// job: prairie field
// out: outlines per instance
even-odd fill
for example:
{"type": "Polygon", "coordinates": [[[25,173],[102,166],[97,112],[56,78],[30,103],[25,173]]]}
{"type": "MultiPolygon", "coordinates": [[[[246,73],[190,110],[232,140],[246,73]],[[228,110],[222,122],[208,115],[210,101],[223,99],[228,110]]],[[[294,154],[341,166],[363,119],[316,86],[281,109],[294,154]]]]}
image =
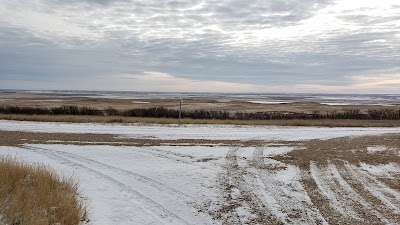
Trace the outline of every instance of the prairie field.
{"type": "Polygon", "coordinates": [[[54,108],[66,105],[83,106],[98,109],[106,109],[110,107],[120,110],[143,108],[164,107],[170,109],[177,109],[179,106],[179,97],[183,97],[183,110],[209,110],[235,112],[237,111],[250,112],[263,112],[267,111],[278,112],[307,113],[312,113],[316,111],[323,113],[332,111],[357,110],[364,112],[370,109],[385,110],[400,110],[400,104],[398,98],[387,96],[378,97],[374,96],[364,96],[365,99],[355,101],[353,96],[337,96],[338,100],[332,100],[334,96],[326,96],[322,97],[317,95],[301,97],[297,95],[251,95],[239,96],[232,94],[204,94],[182,93],[139,93],[119,92],[115,94],[98,92],[49,92],[32,92],[16,91],[4,92],[0,91],[0,105],[7,106],[34,107],[54,108]]]}
{"type": "Polygon", "coordinates": [[[282,95],[249,95],[239,96],[226,94],[216,95],[209,94],[143,93],[118,92],[114,93],[104,92],[46,92],[2,91],[0,95],[0,119],[23,121],[84,123],[90,122],[103,123],[142,123],[165,124],[176,124],[178,120],[179,99],[175,96],[180,95],[185,96],[182,106],[182,124],[217,124],[250,125],[295,126],[346,127],[400,127],[400,106],[396,98],[392,96],[365,96],[361,97],[347,96],[322,96],[314,95],[310,96],[282,95]],[[261,100],[266,98],[270,101],[261,100]]]}
{"type": "Polygon", "coordinates": [[[89,201],[87,224],[375,224],[398,224],[400,220],[400,129],[396,127],[312,127],[203,124],[186,124],[179,126],[171,124],[87,123],[43,122],[0,120],[0,154],[33,163],[41,163],[53,169],[61,176],[73,176],[79,184],[80,194],[89,201]]]}

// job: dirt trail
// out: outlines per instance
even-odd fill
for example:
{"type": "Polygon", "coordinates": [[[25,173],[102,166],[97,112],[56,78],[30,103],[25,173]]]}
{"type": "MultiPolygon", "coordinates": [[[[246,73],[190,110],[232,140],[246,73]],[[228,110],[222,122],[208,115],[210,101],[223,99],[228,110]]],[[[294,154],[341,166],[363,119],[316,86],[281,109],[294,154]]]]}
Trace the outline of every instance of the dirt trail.
{"type": "Polygon", "coordinates": [[[266,163],[264,159],[264,150],[269,148],[261,147],[257,147],[254,152],[253,159],[255,168],[252,171],[259,177],[265,188],[264,192],[268,192],[275,201],[276,201],[277,207],[281,212],[284,220],[286,224],[326,224],[326,222],[315,207],[312,204],[309,200],[302,185],[299,180],[300,172],[297,166],[283,165],[278,166],[273,163],[266,163]],[[292,170],[294,173],[290,179],[290,183],[285,183],[276,178],[276,173],[283,170],[292,170]]]}
{"type": "Polygon", "coordinates": [[[220,185],[222,190],[222,207],[217,212],[216,216],[223,221],[223,224],[283,224],[283,222],[276,218],[260,198],[255,194],[256,190],[260,188],[258,185],[251,185],[245,180],[246,168],[238,164],[238,156],[239,148],[231,148],[226,155],[226,162],[223,173],[221,175],[221,181],[220,185]],[[247,216],[245,215],[251,214],[251,216],[247,216]]]}

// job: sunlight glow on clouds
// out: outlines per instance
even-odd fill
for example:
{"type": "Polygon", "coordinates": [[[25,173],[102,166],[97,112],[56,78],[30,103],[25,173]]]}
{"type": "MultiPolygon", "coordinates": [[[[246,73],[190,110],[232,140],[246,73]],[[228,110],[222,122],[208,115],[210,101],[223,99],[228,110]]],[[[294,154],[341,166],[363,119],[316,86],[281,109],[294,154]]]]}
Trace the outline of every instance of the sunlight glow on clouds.
{"type": "Polygon", "coordinates": [[[400,73],[396,74],[383,74],[375,73],[375,74],[368,76],[355,76],[351,78],[356,82],[356,85],[361,87],[368,88],[375,87],[375,88],[383,85],[388,86],[390,86],[395,85],[398,89],[400,86],[400,73]]]}
{"type": "Polygon", "coordinates": [[[176,77],[169,74],[157,72],[146,72],[136,75],[127,75],[119,76],[120,79],[124,80],[125,83],[135,87],[135,89],[140,90],[144,87],[151,87],[157,89],[161,89],[166,91],[179,92],[197,92],[195,91],[204,92],[243,92],[260,91],[261,87],[256,85],[248,84],[244,84],[228,82],[214,81],[210,81],[192,80],[192,79],[176,77]]]}

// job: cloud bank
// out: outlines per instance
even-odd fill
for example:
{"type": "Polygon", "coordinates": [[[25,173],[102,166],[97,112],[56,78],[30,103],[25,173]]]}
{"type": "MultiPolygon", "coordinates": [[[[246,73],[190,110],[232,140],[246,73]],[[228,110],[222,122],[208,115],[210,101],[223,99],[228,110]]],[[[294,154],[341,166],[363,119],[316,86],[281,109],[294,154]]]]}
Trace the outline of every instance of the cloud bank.
{"type": "Polygon", "coordinates": [[[400,85],[400,2],[393,0],[350,1],[342,0],[278,0],[272,1],[206,0],[104,0],[66,1],[58,0],[12,1],[0,0],[0,88],[118,90],[258,92],[307,92],[362,93],[397,93],[400,85]]]}

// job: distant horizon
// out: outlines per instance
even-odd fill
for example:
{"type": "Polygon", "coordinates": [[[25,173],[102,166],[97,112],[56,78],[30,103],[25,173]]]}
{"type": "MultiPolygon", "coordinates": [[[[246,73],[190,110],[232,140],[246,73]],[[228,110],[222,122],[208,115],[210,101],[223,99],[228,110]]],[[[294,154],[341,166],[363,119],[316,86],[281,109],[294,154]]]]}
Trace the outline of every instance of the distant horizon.
{"type": "Polygon", "coordinates": [[[133,92],[144,93],[176,93],[199,94],[240,94],[271,95],[279,94],[288,95],[297,95],[295,94],[304,95],[342,95],[346,96],[351,95],[391,95],[400,96],[400,92],[398,93],[326,93],[328,92],[323,93],[319,93],[315,92],[315,93],[309,92],[311,93],[303,92],[203,92],[197,91],[199,92],[181,91],[146,91],[124,90],[87,90],[81,89],[83,90],[77,89],[14,89],[0,88],[0,91],[16,91],[14,92],[23,91],[34,91],[41,92],[39,91],[50,92],[64,92],[62,91],[69,92],[124,92],[128,93],[130,92],[135,93],[133,92]]]}

